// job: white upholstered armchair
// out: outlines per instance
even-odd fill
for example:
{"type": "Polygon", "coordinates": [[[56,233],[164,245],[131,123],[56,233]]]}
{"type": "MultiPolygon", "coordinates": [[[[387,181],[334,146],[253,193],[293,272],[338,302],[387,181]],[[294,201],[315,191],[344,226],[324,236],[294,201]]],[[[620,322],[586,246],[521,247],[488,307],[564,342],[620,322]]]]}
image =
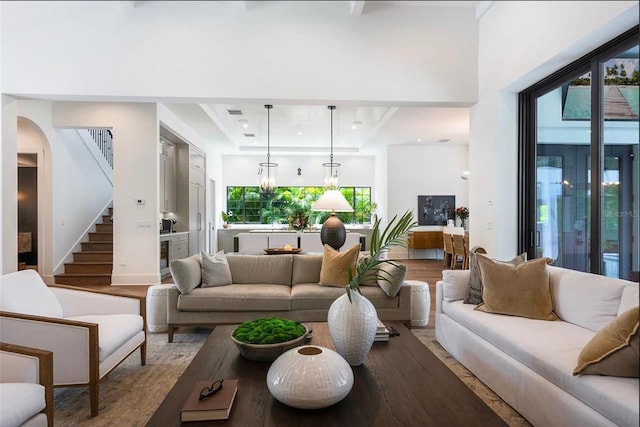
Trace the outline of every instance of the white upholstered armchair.
{"type": "Polygon", "coordinates": [[[43,349],[53,352],[53,376],[54,386],[66,386],[89,385],[91,416],[98,415],[99,397],[99,381],[139,347],[142,366],[146,361],[145,308],[145,297],[122,296],[65,286],[47,286],[34,270],[23,270],[0,277],[0,341],[8,343],[43,349]]]}
{"type": "Polygon", "coordinates": [[[9,344],[0,342],[0,426],[7,427],[19,426],[40,427],[53,427],[53,352],[9,344]]]}

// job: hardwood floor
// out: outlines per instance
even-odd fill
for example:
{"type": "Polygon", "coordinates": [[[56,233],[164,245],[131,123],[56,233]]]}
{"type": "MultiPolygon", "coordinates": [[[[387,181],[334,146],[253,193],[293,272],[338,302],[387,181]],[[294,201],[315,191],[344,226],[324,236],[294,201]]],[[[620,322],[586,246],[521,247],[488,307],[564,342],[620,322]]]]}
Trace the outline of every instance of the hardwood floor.
{"type": "MultiPolygon", "coordinates": [[[[429,287],[431,302],[429,320],[428,325],[423,328],[434,328],[435,322],[435,286],[436,282],[442,280],[442,272],[444,269],[442,260],[406,259],[401,262],[407,266],[407,280],[418,280],[427,282],[429,287]]],[[[120,286],[99,285],[87,286],[91,289],[107,290],[116,294],[126,295],[145,296],[150,285],[120,286]]],[[[173,283],[171,277],[163,280],[162,283],[173,283]]]]}

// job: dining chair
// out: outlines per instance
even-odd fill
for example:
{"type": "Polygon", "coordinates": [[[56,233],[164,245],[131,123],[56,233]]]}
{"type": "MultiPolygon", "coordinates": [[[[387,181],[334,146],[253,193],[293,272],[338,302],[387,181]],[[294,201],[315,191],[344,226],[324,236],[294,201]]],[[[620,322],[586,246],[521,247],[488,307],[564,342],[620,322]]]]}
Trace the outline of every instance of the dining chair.
{"type": "Polygon", "coordinates": [[[454,258],[454,254],[453,241],[452,234],[451,234],[443,230],[443,244],[444,256],[443,263],[445,267],[452,269],[454,258]]]}
{"type": "Polygon", "coordinates": [[[461,259],[461,269],[468,269],[468,253],[466,247],[465,236],[458,234],[452,234],[453,242],[453,252],[452,269],[456,268],[459,256],[461,259]]]}

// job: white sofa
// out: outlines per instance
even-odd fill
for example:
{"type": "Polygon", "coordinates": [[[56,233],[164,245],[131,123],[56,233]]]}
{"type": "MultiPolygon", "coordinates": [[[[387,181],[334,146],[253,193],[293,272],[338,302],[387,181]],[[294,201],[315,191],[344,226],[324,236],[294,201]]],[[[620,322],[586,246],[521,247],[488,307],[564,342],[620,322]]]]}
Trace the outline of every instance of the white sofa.
{"type": "Polygon", "coordinates": [[[469,293],[469,271],[443,271],[443,280],[436,283],[436,339],[449,353],[535,426],[639,426],[639,379],[592,375],[572,376],[580,352],[598,330],[622,313],[638,305],[639,299],[638,283],[549,266],[550,283],[554,302],[554,311],[561,320],[545,321],[486,313],[474,309],[475,305],[462,303],[469,293]]]}

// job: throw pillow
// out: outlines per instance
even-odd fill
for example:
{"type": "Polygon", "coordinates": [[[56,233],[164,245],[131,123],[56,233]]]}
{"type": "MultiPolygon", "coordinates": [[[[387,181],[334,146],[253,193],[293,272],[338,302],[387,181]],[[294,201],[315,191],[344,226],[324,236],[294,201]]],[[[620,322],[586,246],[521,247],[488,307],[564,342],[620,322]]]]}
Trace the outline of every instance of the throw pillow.
{"type": "Polygon", "coordinates": [[[547,260],[543,258],[536,259],[515,265],[507,262],[496,261],[482,254],[476,254],[481,273],[483,285],[483,303],[474,309],[486,312],[510,315],[542,320],[558,320],[553,310],[554,306],[547,267],[547,260]]]}
{"type": "MultiPolygon", "coordinates": [[[[472,250],[469,254],[470,285],[469,296],[462,302],[466,304],[473,304],[477,305],[483,303],[482,295],[483,289],[483,284],[480,269],[477,260],[476,253],[472,250]]],[[[506,262],[513,265],[517,265],[527,261],[527,253],[522,253],[511,260],[506,262]]]]}
{"type": "Polygon", "coordinates": [[[202,260],[202,287],[210,287],[228,285],[232,284],[232,276],[230,268],[225,255],[224,256],[224,251],[220,251],[212,256],[203,251],[201,252],[202,260]]]}
{"type": "Polygon", "coordinates": [[[622,377],[639,377],[640,368],[639,327],[640,307],[634,307],[621,314],[596,333],[579,354],[577,367],[573,370],[573,375],[583,374],[602,375],[622,377]]]}
{"type": "Polygon", "coordinates": [[[385,262],[379,266],[379,276],[377,283],[387,296],[394,297],[398,294],[403,283],[407,273],[407,269],[405,265],[395,263],[385,262]]]}
{"type": "MultiPolygon", "coordinates": [[[[378,271],[378,266],[368,271],[363,277],[360,284],[364,286],[378,286],[377,280],[379,272],[378,271]]],[[[356,265],[359,266],[363,262],[371,257],[370,255],[360,254],[357,261],[356,265]]]]}
{"type": "Polygon", "coordinates": [[[327,286],[345,287],[348,283],[348,272],[350,268],[355,275],[356,262],[362,245],[358,244],[343,252],[337,251],[325,243],[324,248],[322,264],[320,275],[320,285],[327,286]]]}
{"type": "Polygon", "coordinates": [[[184,259],[177,259],[172,261],[170,265],[170,272],[178,290],[183,294],[187,294],[200,285],[201,281],[201,264],[200,255],[198,254],[184,259]]]}

